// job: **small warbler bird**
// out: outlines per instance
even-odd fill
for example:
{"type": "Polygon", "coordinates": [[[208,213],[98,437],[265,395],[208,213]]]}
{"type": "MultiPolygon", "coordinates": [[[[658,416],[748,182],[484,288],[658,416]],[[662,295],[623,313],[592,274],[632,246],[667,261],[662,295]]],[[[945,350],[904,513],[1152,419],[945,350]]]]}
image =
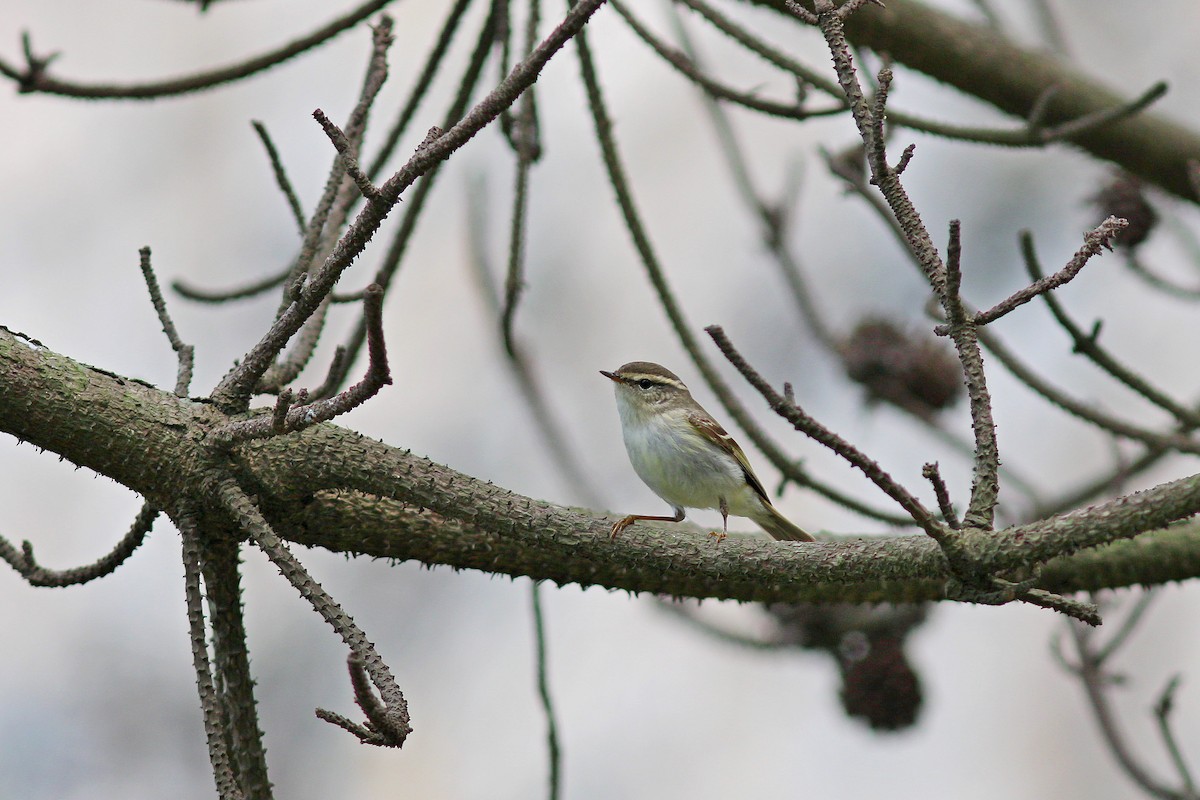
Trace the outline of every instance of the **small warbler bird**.
{"type": "Polygon", "coordinates": [[[713,417],[694,400],[684,383],[668,369],[650,362],[629,362],[614,372],[599,371],[613,381],[625,445],[633,467],[646,486],[674,508],[674,516],[630,515],[612,525],[613,538],[638,520],[683,522],[686,508],[719,508],[723,519],[723,531],[718,537],[725,538],[728,515],[748,517],[777,540],[814,541],[812,536],[783,517],[772,504],[741,448],[713,417]]]}

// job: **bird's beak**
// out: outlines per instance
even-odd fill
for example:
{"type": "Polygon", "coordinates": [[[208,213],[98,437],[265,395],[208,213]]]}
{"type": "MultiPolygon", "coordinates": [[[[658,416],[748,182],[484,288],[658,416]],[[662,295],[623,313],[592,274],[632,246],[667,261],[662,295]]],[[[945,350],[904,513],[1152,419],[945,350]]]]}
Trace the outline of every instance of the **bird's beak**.
{"type": "Polygon", "coordinates": [[[619,383],[623,380],[617,375],[611,372],[600,370],[600,374],[601,374],[613,381],[619,383]]]}

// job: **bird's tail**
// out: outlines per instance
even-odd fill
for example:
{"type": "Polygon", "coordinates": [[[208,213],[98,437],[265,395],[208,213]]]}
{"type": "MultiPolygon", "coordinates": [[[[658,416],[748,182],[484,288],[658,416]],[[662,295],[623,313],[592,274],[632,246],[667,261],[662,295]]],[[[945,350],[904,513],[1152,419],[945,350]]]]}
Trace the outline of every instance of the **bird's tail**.
{"type": "Polygon", "coordinates": [[[776,540],[785,540],[811,542],[815,541],[814,537],[788,520],[771,505],[764,503],[762,513],[752,518],[754,522],[762,528],[776,540]]]}

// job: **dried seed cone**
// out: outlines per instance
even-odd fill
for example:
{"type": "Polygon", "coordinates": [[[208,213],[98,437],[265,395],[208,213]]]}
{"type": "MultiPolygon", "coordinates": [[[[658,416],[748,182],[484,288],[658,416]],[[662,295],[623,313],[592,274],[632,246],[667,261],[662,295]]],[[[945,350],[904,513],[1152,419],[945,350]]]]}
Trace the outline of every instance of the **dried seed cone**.
{"type": "Polygon", "coordinates": [[[1159,218],[1157,213],[1144,194],[1141,180],[1127,173],[1119,173],[1114,175],[1110,182],[1091,198],[1094,204],[1100,211],[1103,218],[1113,216],[1125,219],[1129,225],[1114,238],[1114,244],[1129,249],[1135,248],[1145,241],[1156,226],[1159,218]]]}
{"type": "Polygon", "coordinates": [[[861,321],[841,345],[840,352],[848,377],[864,386],[869,400],[890,403],[923,418],[928,418],[953,404],[962,393],[963,379],[958,361],[947,347],[932,338],[922,338],[908,332],[887,319],[868,318],[861,321]]]}

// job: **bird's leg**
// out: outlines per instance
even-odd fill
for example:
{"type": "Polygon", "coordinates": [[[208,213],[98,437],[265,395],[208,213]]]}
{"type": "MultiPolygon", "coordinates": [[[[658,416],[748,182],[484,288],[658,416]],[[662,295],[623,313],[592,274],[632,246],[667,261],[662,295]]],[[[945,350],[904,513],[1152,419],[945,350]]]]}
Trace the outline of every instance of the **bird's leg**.
{"type": "Polygon", "coordinates": [[[612,526],[610,538],[614,539],[624,530],[639,520],[654,521],[682,522],[685,517],[685,510],[681,507],[675,507],[675,516],[637,515],[630,515],[620,520],[612,526]]]}
{"type": "Polygon", "coordinates": [[[716,538],[716,544],[720,544],[728,536],[727,531],[728,505],[725,497],[719,497],[719,508],[723,521],[723,527],[722,532],[718,533],[714,531],[708,534],[716,538]]]}

